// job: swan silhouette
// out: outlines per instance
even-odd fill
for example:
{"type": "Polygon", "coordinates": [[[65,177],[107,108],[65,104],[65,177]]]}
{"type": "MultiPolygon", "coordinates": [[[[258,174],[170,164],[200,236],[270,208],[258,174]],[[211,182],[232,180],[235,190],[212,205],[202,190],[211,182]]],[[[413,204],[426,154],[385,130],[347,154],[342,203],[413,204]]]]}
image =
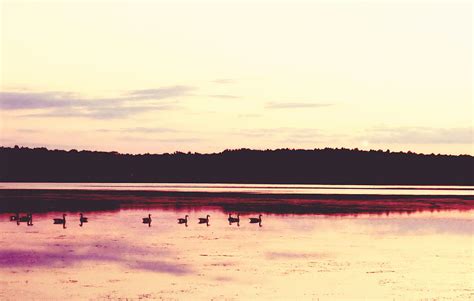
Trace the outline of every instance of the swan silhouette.
{"type": "Polygon", "coordinates": [[[187,227],[188,215],[184,215],[186,216],[183,218],[178,218],[178,224],[185,224],[186,228],[187,227]]]}
{"type": "Polygon", "coordinates": [[[151,218],[151,214],[149,214],[148,217],[142,218],[144,224],[148,224],[150,228],[152,220],[151,218]]]}
{"type": "Polygon", "coordinates": [[[233,223],[237,223],[238,226],[240,226],[239,221],[240,223],[240,215],[238,212],[237,217],[232,217],[232,216],[229,212],[228,222],[229,220],[229,225],[231,225],[233,223]]]}
{"type": "Polygon", "coordinates": [[[82,228],[83,224],[83,223],[87,223],[88,222],[88,218],[83,216],[83,213],[80,213],[80,225],[82,228]]]}
{"type": "Polygon", "coordinates": [[[64,229],[65,227],[66,229],[66,214],[63,214],[63,218],[57,218],[53,219],[53,224],[62,224],[64,229]]]}
{"type": "Polygon", "coordinates": [[[209,219],[210,215],[207,215],[206,218],[199,218],[199,224],[203,224],[204,222],[208,227],[209,225],[209,219]]]}
{"type": "Polygon", "coordinates": [[[258,218],[252,217],[253,218],[249,218],[251,224],[252,223],[258,223],[261,228],[262,224],[261,226],[262,218],[261,220],[262,215],[260,214],[258,218]]]}

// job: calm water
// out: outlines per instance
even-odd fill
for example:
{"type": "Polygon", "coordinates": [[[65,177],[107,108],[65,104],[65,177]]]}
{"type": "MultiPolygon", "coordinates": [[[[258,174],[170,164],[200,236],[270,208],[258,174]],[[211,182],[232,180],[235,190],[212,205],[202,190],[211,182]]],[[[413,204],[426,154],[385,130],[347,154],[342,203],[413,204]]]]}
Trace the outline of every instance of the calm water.
{"type": "MultiPolygon", "coordinates": [[[[66,212],[66,227],[53,224],[52,219],[62,217],[63,212],[33,213],[33,226],[9,221],[11,213],[0,213],[0,299],[75,299],[191,299],[195,300],[224,299],[269,299],[273,300],[308,299],[332,300],[337,299],[441,299],[464,300],[474,298],[474,269],[473,210],[423,211],[409,214],[391,213],[384,214],[308,215],[264,214],[261,226],[249,223],[248,217],[256,217],[257,213],[242,214],[240,225],[227,223],[227,212],[214,208],[150,208],[130,208],[111,211],[94,211],[84,212],[90,221],[80,228],[78,212],[66,212]],[[209,226],[198,223],[197,218],[211,215],[209,226]],[[189,214],[188,226],[177,223],[177,219],[189,214]],[[152,214],[152,225],[142,224],[142,218],[152,214]]],[[[42,187],[53,185],[64,187],[89,187],[99,185],[112,189],[119,187],[140,185],[160,189],[164,188],[189,189],[203,188],[207,185],[146,184],[36,184],[42,187]]],[[[324,189],[365,190],[369,187],[327,188],[323,185],[307,189],[324,189]]],[[[279,190],[284,189],[305,190],[297,185],[284,185],[291,188],[275,188],[270,184],[261,189],[279,190]]],[[[260,189],[261,185],[238,185],[236,189],[260,189]]],[[[228,189],[233,185],[222,185],[214,189],[228,189]]]]}

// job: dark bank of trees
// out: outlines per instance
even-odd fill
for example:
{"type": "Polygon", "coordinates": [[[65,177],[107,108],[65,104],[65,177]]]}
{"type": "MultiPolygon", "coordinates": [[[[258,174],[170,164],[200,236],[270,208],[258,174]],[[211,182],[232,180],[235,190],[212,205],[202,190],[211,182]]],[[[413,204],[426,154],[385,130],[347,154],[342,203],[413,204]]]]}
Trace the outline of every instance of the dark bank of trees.
{"type": "Polygon", "coordinates": [[[411,153],[380,151],[365,151],[345,149],[335,149],[295,150],[289,149],[267,150],[252,150],[248,149],[228,150],[219,153],[205,154],[176,152],[172,154],[163,154],[155,155],[149,154],[135,155],[112,152],[47,150],[46,148],[0,147],[0,181],[114,182],[183,182],[258,183],[301,183],[324,184],[393,184],[474,185],[474,157],[466,155],[455,156],[451,155],[428,155],[411,153]]]}

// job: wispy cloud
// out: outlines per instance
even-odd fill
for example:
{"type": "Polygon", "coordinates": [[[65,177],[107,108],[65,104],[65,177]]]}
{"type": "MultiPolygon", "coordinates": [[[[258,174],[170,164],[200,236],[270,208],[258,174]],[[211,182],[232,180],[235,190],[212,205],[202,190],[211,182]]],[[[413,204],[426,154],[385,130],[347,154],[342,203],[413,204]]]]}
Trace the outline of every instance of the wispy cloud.
{"type": "Polygon", "coordinates": [[[270,109],[288,109],[309,108],[317,108],[326,107],[334,105],[335,104],[327,103],[322,103],[302,102],[270,102],[266,103],[265,108],[270,109]]]}
{"type": "Polygon", "coordinates": [[[0,92],[0,109],[5,110],[42,110],[41,112],[29,113],[22,116],[27,117],[79,117],[97,119],[115,119],[124,118],[129,116],[152,111],[172,110],[178,108],[177,102],[168,100],[176,97],[190,95],[188,94],[196,88],[189,86],[173,86],[154,89],[146,89],[129,91],[121,94],[114,98],[82,98],[75,94],[66,92],[0,92]]]}
{"type": "Polygon", "coordinates": [[[193,91],[197,89],[195,87],[182,85],[178,85],[176,86],[166,87],[154,89],[146,89],[134,90],[127,93],[122,99],[137,99],[142,100],[147,99],[156,100],[160,99],[176,97],[189,95],[193,91]]]}
{"type": "Polygon", "coordinates": [[[235,79],[227,78],[219,78],[221,79],[216,79],[212,81],[213,83],[222,84],[230,84],[235,83],[236,80],[235,79]]]}
{"type": "Polygon", "coordinates": [[[204,141],[202,140],[204,139],[197,138],[181,137],[183,138],[178,137],[174,138],[151,138],[147,137],[127,136],[121,136],[120,139],[128,141],[145,142],[149,142],[170,143],[195,143],[204,141]]]}
{"type": "Polygon", "coordinates": [[[388,127],[374,127],[366,130],[365,136],[361,138],[366,140],[371,143],[407,144],[472,144],[474,141],[474,136],[473,128],[468,127],[454,128],[442,128],[420,127],[396,127],[392,128],[388,127]]]}
{"type": "Polygon", "coordinates": [[[87,105],[87,101],[81,99],[72,93],[62,92],[42,92],[38,93],[28,92],[0,92],[0,108],[6,110],[36,109],[59,108],[65,108],[75,106],[82,106],[87,105]]]}
{"type": "Polygon", "coordinates": [[[112,129],[100,129],[96,131],[103,132],[110,132],[129,133],[141,133],[145,134],[158,133],[174,133],[179,132],[175,129],[158,127],[134,127],[130,128],[112,129]]]}

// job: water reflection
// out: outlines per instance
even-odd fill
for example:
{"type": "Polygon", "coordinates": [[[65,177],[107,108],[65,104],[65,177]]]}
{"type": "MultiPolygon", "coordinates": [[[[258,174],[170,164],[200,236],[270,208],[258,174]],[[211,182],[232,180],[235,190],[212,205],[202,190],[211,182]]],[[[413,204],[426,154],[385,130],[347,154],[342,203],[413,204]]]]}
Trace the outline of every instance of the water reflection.
{"type": "Polygon", "coordinates": [[[40,190],[32,191],[0,191],[0,212],[31,212],[35,213],[56,211],[81,212],[104,211],[117,211],[125,209],[136,209],[140,208],[190,211],[201,208],[218,208],[226,212],[277,214],[332,214],[336,215],[369,213],[374,214],[386,214],[396,212],[411,212],[441,210],[469,210],[474,209],[474,196],[401,196],[373,195],[367,196],[345,195],[238,195],[226,195],[211,193],[204,197],[199,194],[186,194],[178,196],[169,196],[160,192],[132,191],[44,191],[40,190]]]}
{"type": "Polygon", "coordinates": [[[240,213],[239,220],[265,219],[265,227],[244,224],[240,227],[229,227],[229,212],[205,207],[190,210],[186,208],[174,209],[153,208],[151,215],[161,223],[146,230],[139,221],[150,213],[149,208],[139,208],[116,211],[91,211],[86,215],[96,222],[86,227],[70,227],[64,232],[50,221],[63,212],[35,213],[35,227],[18,227],[9,221],[10,214],[0,214],[0,300],[11,294],[34,299],[145,299],[186,299],[191,295],[195,299],[288,299],[424,299],[468,299],[474,291],[472,280],[472,265],[466,264],[474,261],[472,250],[473,211],[451,211],[380,215],[360,214],[356,215],[266,214],[262,217],[256,214],[240,213]],[[213,218],[213,227],[209,228],[191,224],[188,228],[177,226],[177,217],[187,219],[193,219],[209,215],[213,218]]]}

